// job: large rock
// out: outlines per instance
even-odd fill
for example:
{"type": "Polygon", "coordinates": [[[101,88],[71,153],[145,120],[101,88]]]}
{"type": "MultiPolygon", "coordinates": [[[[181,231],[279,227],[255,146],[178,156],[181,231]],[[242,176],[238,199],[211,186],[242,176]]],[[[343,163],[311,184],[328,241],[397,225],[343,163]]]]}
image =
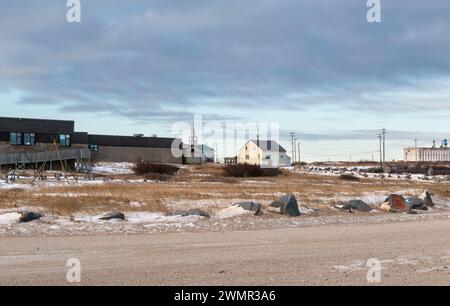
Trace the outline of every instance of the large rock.
{"type": "Polygon", "coordinates": [[[424,203],[423,199],[422,199],[418,197],[411,197],[406,199],[407,203],[411,209],[420,210],[427,210],[428,208],[424,203]]]}
{"type": "Polygon", "coordinates": [[[7,213],[5,214],[1,214],[0,217],[0,225],[4,225],[13,224],[19,223],[21,218],[22,218],[22,214],[18,213],[7,213]]]}
{"type": "Polygon", "coordinates": [[[216,217],[222,219],[230,218],[239,216],[244,215],[257,215],[261,213],[261,204],[249,201],[250,202],[243,202],[235,204],[220,211],[216,213],[216,217]]]}
{"type": "Polygon", "coordinates": [[[208,213],[203,211],[199,209],[192,209],[187,211],[186,211],[181,214],[182,217],[193,216],[199,216],[208,218],[210,217],[208,213]]]}
{"type": "Polygon", "coordinates": [[[30,212],[25,212],[21,214],[20,222],[29,222],[34,220],[38,220],[43,216],[40,213],[30,212]]]}
{"type": "Polygon", "coordinates": [[[338,208],[340,208],[344,210],[349,210],[349,211],[353,210],[365,212],[369,212],[373,210],[373,208],[362,200],[350,200],[338,208]]]}
{"type": "Polygon", "coordinates": [[[261,204],[253,202],[241,202],[234,205],[242,208],[243,209],[252,212],[256,215],[260,214],[261,210],[261,204]]]}
{"type": "Polygon", "coordinates": [[[380,209],[389,212],[407,212],[411,209],[410,208],[405,199],[403,196],[395,194],[391,194],[380,207],[380,209]]]}
{"type": "Polygon", "coordinates": [[[434,207],[434,203],[432,199],[432,193],[427,190],[426,190],[418,197],[412,197],[407,199],[407,204],[412,208],[410,209],[423,210],[428,210],[429,207],[434,207]]]}
{"type": "Polygon", "coordinates": [[[166,216],[183,216],[181,217],[196,216],[206,217],[208,218],[210,217],[208,213],[199,209],[192,209],[188,210],[183,210],[166,213],[166,216]]]}
{"type": "Polygon", "coordinates": [[[108,213],[103,215],[98,219],[107,221],[116,219],[119,220],[125,220],[125,215],[123,213],[117,212],[111,212],[113,213],[108,213]]]}
{"type": "Polygon", "coordinates": [[[422,193],[422,195],[418,198],[421,198],[423,201],[425,206],[430,207],[434,207],[435,205],[433,201],[431,196],[434,195],[429,191],[427,190],[422,193]]]}
{"type": "Polygon", "coordinates": [[[277,209],[280,214],[283,214],[295,217],[300,216],[301,214],[299,210],[297,201],[294,195],[290,194],[291,195],[286,195],[271,203],[270,207],[277,209]]]}

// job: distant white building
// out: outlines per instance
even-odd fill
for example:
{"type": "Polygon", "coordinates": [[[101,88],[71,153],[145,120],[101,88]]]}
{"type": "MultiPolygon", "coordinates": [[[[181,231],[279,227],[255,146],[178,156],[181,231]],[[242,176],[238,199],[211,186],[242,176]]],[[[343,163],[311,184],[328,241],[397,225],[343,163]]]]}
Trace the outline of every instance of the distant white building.
{"type": "Polygon", "coordinates": [[[183,151],[184,163],[187,164],[198,164],[211,163],[215,162],[215,150],[210,147],[206,145],[186,145],[183,147],[183,151]]]}
{"type": "Polygon", "coordinates": [[[262,140],[250,140],[241,148],[237,157],[237,163],[243,164],[245,163],[255,165],[259,165],[263,167],[286,167],[291,166],[291,158],[287,155],[287,151],[276,142],[269,140],[268,141],[262,140]]]}
{"type": "Polygon", "coordinates": [[[437,148],[437,147],[412,147],[404,149],[404,160],[410,162],[450,162],[450,148],[446,147],[437,148]]]}

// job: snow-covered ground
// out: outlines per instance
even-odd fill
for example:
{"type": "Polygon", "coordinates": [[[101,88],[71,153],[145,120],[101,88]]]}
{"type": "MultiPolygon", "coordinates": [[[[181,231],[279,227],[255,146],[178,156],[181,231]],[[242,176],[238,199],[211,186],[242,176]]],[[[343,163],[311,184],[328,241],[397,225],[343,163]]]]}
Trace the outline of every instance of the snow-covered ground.
{"type": "Polygon", "coordinates": [[[374,178],[390,180],[404,180],[421,181],[440,182],[445,181],[449,181],[449,176],[441,175],[429,176],[421,174],[400,174],[378,173],[370,173],[366,172],[366,170],[373,167],[362,166],[358,166],[350,168],[342,167],[338,167],[306,166],[299,169],[291,170],[294,172],[301,173],[305,173],[316,174],[326,176],[339,176],[343,174],[348,174],[356,176],[361,178],[365,177],[370,178],[374,178]]]}
{"type": "Polygon", "coordinates": [[[199,217],[192,217],[168,216],[157,214],[138,213],[134,216],[128,215],[128,221],[98,221],[95,216],[79,216],[76,220],[57,216],[45,216],[41,220],[25,223],[0,225],[0,236],[69,236],[123,234],[143,234],[181,232],[211,232],[240,231],[266,229],[295,228],[329,225],[376,224],[383,223],[450,219],[450,211],[439,212],[420,213],[415,215],[406,214],[366,213],[341,214],[322,216],[306,216],[295,218],[279,215],[275,216],[265,213],[260,216],[248,214],[223,219],[216,217],[209,218],[199,217]]]}
{"type": "Polygon", "coordinates": [[[133,163],[121,163],[103,162],[99,162],[101,163],[96,163],[93,169],[93,173],[102,174],[130,174],[133,172],[132,169],[134,165],[133,163]]]}
{"type": "MultiPolygon", "coordinates": [[[[117,220],[105,221],[100,219],[102,214],[81,213],[73,215],[58,215],[38,207],[16,206],[6,209],[0,209],[0,235],[74,235],[120,233],[191,231],[217,231],[235,229],[241,230],[252,229],[312,226],[326,224],[351,224],[361,222],[380,222],[418,220],[430,218],[450,218],[450,199],[437,196],[433,197],[436,207],[426,212],[421,212],[417,215],[389,214],[376,211],[372,214],[357,213],[352,214],[329,210],[324,214],[317,208],[332,207],[335,203],[358,199],[375,206],[381,204],[391,192],[381,190],[372,192],[363,193],[356,196],[350,192],[323,193],[319,190],[306,193],[294,192],[303,216],[299,218],[290,218],[263,210],[262,216],[255,216],[247,211],[231,206],[237,203],[247,201],[250,195],[265,208],[273,198],[284,196],[282,192],[271,190],[279,183],[275,180],[266,180],[248,179],[239,182],[239,186],[248,187],[248,194],[236,189],[237,193],[228,193],[223,198],[221,193],[210,191],[201,193],[202,199],[192,199],[169,197],[162,199],[162,205],[172,212],[182,210],[197,208],[208,212],[212,218],[196,216],[185,217],[144,211],[124,211],[125,220],[117,220]],[[20,212],[35,211],[43,213],[42,220],[19,224],[20,212]],[[255,191],[255,186],[261,186],[265,188],[255,191]]],[[[156,183],[140,179],[130,180],[120,176],[114,178],[113,174],[122,174],[131,173],[132,163],[101,163],[96,166],[95,173],[109,174],[103,178],[81,177],[76,180],[72,177],[58,179],[50,172],[47,181],[38,181],[31,185],[31,177],[21,177],[16,181],[7,183],[3,180],[0,181],[0,189],[9,190],[26,190],[28,195],[64,198],[87,197],[95,195],[84,192],[53,193],[48,190],[40,191],[43,187],[76,186],[111,183],[124,184],[139,184],[151,186],[156,183]]],[[[299,170],[290,167],[289,171],[322,175],[335,176],[343,174],[353,174],[364,178],[364,167],[352,169],[312,167],[299,170]]],[[[407,196],[418,196],[425,190],[404,187],[394,192],[407,196]]],[[[129,210],[143,210],[146,204],[130,198],[129,210]]],[[[169,184],[189,187],[189,181],[170,182],[169,184]]],[[[385,179],[407,179],[402,176],[384,174],[385,179]]],[[[333,180],[324,179],[320,183],[322,187],[333,184],[333,180]]],[[[423,180],[424,176],[412,175],[411,180],[423,180]]],[[[367,173],[368,177],[380,178],[380,174],[367,173]]],[[[193,176],[210,176],[210,174],[193,173],[193,176]]],[[[225,184],[213,181],[200,184],[225,184]]]]}

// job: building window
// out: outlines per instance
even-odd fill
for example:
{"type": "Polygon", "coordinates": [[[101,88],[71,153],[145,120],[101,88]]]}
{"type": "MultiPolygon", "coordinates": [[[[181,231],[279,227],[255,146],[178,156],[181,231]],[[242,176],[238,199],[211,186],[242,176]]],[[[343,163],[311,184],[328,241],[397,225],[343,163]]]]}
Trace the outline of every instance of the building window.
{"type": "Polygon", "coordinates": [[[245,156],[246,160],[249,160],[250,158],[248,154],[245,156]]]}
{"type": "Polygon", "coordinates": [[[20,133],[10,133],[10,141],[11,145],[22,145],[22,134],[20,133]]]}
{"type": "Polygon", "coordinates": [[[36,138],[34,133],[24,133],[23,136],[23,144],[26,146],[34,146],[36,143],[36,138]]]}
{"type": "Polygon", "coordinates": [[[60,140],[60,146],[63,147],[70,147],[71,145],[71,136],[68,134],[61,134],[59,138],[60,140]]]}
{"type": "Polygon", "coordinates": [[[94,144],[93,144],[89,145],[89,147],[90,151],[94,152],[98,152],[99,148],[99,146],[94,144]]]}

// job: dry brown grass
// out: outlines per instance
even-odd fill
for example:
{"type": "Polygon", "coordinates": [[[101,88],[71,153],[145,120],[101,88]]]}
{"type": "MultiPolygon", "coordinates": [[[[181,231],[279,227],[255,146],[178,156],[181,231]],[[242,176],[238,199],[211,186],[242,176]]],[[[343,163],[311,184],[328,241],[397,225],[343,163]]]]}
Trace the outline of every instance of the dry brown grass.
{"type": "Polygon", "coordinates": [[[0,208],[11,208],[25,206],[41,208],[47,211],[59,214],[72,214],[77,212],[134,211],[167,212],[169,208],[165,204],[175,202],[224,199],[232,201],[236,199],[264,201],[270,201],[276,198],[277,194],[294,193],[299,193],[303,202],[309,205],[321,208],[329,205],[338,194],[357,197],[364,193],[378,192],[382,191],[387,194],[401,190],[431,190],[437,195],[450,198],[450,183],[440,183],[405,181],[396,181],[372,179],[362,179],[358,181],[350,181],[342,180],[337,177],[300,174],[285,172],[280,177],[268,177],[247,179],[223,178],[220,167],[210,166],[201,166],[190,169],[183,169],[172,181],[157,183],[136,183],[112,182],[96,185],[72,185],[57,187],[44,187],[27,190],[0,190],[0,208]],[[131,206],[131,202],[141,202],[139,207],[131,206]]]}

